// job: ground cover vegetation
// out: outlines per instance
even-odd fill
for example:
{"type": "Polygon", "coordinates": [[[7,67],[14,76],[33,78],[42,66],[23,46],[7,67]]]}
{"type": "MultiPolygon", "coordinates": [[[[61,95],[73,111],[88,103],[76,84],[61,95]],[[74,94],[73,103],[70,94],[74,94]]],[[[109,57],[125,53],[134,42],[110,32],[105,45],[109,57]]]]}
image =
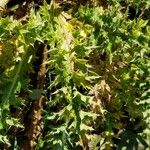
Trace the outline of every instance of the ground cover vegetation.
{"type": "Polygon", "coordinates": [[[150,51],[150,2],[147,0],[106,0],[108,1],[100,0],[83,1],[73,0],[64,1],[54,0],[50,1],[14,0],[2,0],[0,3],[0,103],[0,149],[17,150],[21,149],[28,150],[99,150],[148,150],[150,147],[150,51]]]}

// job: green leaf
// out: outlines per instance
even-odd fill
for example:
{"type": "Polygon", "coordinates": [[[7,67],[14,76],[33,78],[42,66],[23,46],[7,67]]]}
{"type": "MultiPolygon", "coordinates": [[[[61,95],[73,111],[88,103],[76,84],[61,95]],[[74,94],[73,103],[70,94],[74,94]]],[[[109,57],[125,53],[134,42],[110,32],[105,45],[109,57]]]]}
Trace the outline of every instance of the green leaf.
{"type": "Polygon", "coordinates": [[[41,89],[35,89],[29,92],[29,98],[31,98],[33,100],[38,100],[42,95],[44,91],[41,89]]]}

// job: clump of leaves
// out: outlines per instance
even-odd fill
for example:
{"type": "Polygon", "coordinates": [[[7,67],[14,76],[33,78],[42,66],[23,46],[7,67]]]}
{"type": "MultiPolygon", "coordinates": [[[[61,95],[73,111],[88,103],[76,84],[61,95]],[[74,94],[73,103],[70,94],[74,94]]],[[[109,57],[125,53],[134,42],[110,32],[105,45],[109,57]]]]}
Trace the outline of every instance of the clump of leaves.
{"type": "Polygon", "coordinates": [[[109,149],[114,148],[121,149],[125,146],[127,149],[142,148],[147,148],[149,143],[148,139],[150,135],[148,124],[149,116],[149,83],[150,79],[149,60],[149,45],[150,41],[149,36],[149,27],[148,22],[140,18],[133,20],[129,20],[127,13],[123,13],[120,4],[115,1],[111,1],[111,4],[116,3],[115,7],[110,5],[107,10],[101,7],[81,6],[74,12],[62,12],[55,3],[48,5],[45,4],[36,14],[32,12],[29,18],[28,23],[23,25],[18,22],[10,18],[6,18],[0,19],[1,28],[0,39],[1,37],[0,48],[0,57],[3,61],[0,62],[2,70],[0,73],[1,77],[0,86],[8,85],[0,90],[1,106],[0,142],[8,145],[13,143],[7,135],[10,127],[15,126],[16,130],[24,127],[19,124],[19,117],[15,116],[11,117],[10,106],[13,105],[23,111],[22,106],[26,105],[24,97],[19,95],[22,89],[29,95],[31,99],[42,92],[39,88],[30,92],[30,78],[27,71],[32,71],[32,59],[34,51],[33,46],[36,40],[41,41],[47,40],[48,45],[50,45],[50,50],[48,51],[49,57],[46,62],[50,80],[47,87],[44,92],[50,91],[43,109],[43,134],[36,146],[37,149],[45,148],[46,149],[81,149],[85,148],[94,149],[109,149]]]}

